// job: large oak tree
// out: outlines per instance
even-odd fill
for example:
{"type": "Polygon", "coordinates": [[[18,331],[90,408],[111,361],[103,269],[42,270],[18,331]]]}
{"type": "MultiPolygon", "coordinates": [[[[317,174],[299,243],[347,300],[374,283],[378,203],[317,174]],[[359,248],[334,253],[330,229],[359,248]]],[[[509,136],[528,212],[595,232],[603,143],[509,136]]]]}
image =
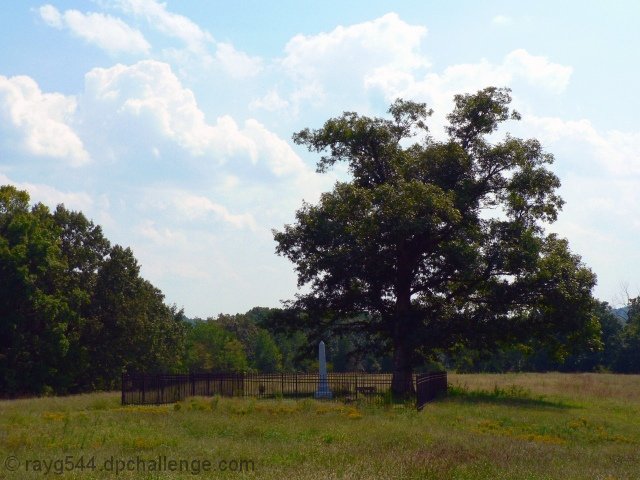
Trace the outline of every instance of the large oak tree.
{"type": "Polygon", "coordinates": [[[324,172],[338,162],[346,162],[352,179],[337,183],[332,191],[322,195],[318,205],[306,203],[296,212],[296,222],[274,233],[278,253],[294,262],[299,284],[307,289],[289,304],[294,320],[289,326],[304,326],[323,330],[367,332],[393,352],[393,392],[403,395],[413,390],[411,374],[416,366],[436,350],[465,347],[486,348],[538,338],[559,352],[569,344],[597,338],[598,325],[592,313],[595,276],[568,247],[567,241],[545,231],[545,224],[555,221],[563,202],[557,192],[561,182],[548,168],[554,157],[544,151],[539,141],[505,136],[501,141],[490,141],[502,121],[519,119],[518,113],[510,109],[510,90],[490,87],[471,95],[456,95],[445,141],[433,140],[425,123],[432,112],[424,104],[398,100],[389,107],[390,118],[371,118],[350,112],[327,121],[321,129],[299,131],[292,139],[319,154],[318,172],[324,172]]]}

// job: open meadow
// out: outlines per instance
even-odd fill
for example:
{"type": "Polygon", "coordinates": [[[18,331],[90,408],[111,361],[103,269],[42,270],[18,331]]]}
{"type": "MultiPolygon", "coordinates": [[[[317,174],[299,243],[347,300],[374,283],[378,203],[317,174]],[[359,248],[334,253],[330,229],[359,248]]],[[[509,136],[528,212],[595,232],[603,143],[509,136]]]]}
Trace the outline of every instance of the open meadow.
{"type": "Polygon", "coordinates": [[[411,405],[364,406],[309,400],[270,400],[193,397],[176,404],[156,406],[120,406],[120,393],[100,393],[74,396],[0,401],[0,479],[57,478],[93,479],[97,478],[175,479],[182,478],[351,479],[640,479],[640,376],[550,373],[546,374],[449,374],[450,397],[428,405],[420,413],[411,405]]]}

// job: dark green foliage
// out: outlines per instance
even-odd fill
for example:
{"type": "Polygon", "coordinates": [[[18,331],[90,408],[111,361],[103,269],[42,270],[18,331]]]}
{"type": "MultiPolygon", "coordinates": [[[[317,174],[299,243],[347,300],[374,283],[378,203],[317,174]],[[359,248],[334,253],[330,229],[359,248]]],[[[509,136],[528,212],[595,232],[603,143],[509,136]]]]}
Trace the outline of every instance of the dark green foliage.
{"type": "MultiPolygon", "coordinates": [[[[447,355],[446,361],[449,367],[461,372],[552,371],[563,371],[567,372],[582,371],[625,371],[621,368],[620,361],[623,345],[622,335],[624,327],[620,319],[606,302],[594,302],[593,311],[601,331],[599,342],[583,343],[566,356],[558,356],[556,351],[543,342],[537,339],[515,345],[507,345],[498,349],[484,350],[460,349],[447,355]]],[[[561,341],[568,341],[566,337],[561,341]]]]}
{"type": "Polygon", "coordinates": [[[269,373],[279,372],[282,368],[282,356],[271,334],[259,325],[264,320],[269,313],[267,309],[254,308],[246,314],[228,315],[219,315],[216,321],[219,324],[226,330],[234,334],[243,346],[247,359],[249,368],[254,371],[269,373]]]}
{"type": "Polygon", "coordinates": [[[616,362],[620,355],[621,347],[621,335],[623,330],[623,326],[620,319],[606,302],[596,302],[594,312],[600,326],[601,335],[599,348],[587,348],[569,355],[563,364],[557,368],[557,370],[568,371],[612,371],[616,369],[616,362]]]}
{"type": "Polygon", "coordinates": [[[230,372],[253,371],[267,373],[273,373],[282,371],[283,367],[282,363],[283,357],[278,344],[271,333],[261,326],[271,314],[271,309],[257,307],[244,314],[228,315],[222,314],[215,318],[210,318],[205,321],[201,320],[196,320],[189,332],[187,342],[187,367],[191,370],[230,372]]]}
{"type": "Polygon", "coordinates": [[[40,204],[29,209],[29,195],[10,186],[1,186],[0,194],[0,392],[18,392],[26,388],[39,391],[55,382],[64,366],[65,358],[70,346],[69,327],[78,320],[65,294],[64,270],[65,266],[59,243],[59,232],[46,207],[40,204]]]}
{"type": "Polygon", "coordinates": [[[615,371],[627,373],[640,373],[640,297],[630,299],[627,315],[628,320],[619,335],[620,341],[620,348],[614,365],[615,371]]]}
{"type": "Polygon", "coordinates": [[[90,356],[98,378],[97,387],[114,388],[121,370],[138,371],[165,371],[175,367],[180,360],[183,349],[184,333],[184,325],[181,313],[163,304],[164,297],[158,289],[139,276],[139,266],[130,249],[115,246],[97,273],[96,283],[91,302],[91,316],[92,328],[87,342],[92,345],[108,344],[112,348],[100,348],[90,356]]]}
{"type": "Polygon", "coordinates": [[[206,321],[196,320],[189,328],[187,338],[187,352],[186,365],[190,371],[240,372],[247,371],[248,363],[243,346],[234,334],[228,331],[217,321],[211,319],[206,321]]]}
{"type": "Polygon", "coordinates": [[[1,186],[0,191],[0,389],[1,394],[41,393],[46,391],[75,392],[98,388],[113,388],[119,383],[122,370],[166,370],[179,367],[184,346],[184,325],[182,312],[165,305],[161,292],[139,276],[139,268],[131,250],[111,245],[103,235],[100,227],[87,220],[82,213],[70,211],[59,205],[53,214],[41,204],[29,207],[29,195],[10,186],[1,186]]]}
{"type": "Polygon", "coordinates": [[[309,347],[311,346],[307,335],[301,330],[284,333],[273,333],[274,339],[282,355],[282,370],[285,372],[302,372],[311,371],[317,356],[317,351],[309,347]]]}

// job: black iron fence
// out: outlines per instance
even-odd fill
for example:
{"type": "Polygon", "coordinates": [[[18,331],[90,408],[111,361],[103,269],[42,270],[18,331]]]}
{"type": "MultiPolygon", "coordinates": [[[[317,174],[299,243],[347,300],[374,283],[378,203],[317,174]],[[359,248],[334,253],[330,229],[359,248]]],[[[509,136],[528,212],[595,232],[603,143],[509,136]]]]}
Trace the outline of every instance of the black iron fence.
{"type": "Polygon", "coordinates": [[[434,372],[430,373],[417,374],[416,378],[416,405],[418,410],[421,410],[425,405],[427,403],[441,396],[446,395],[448,385],[446,372],[434,372]]]}
{"type": "MultiPolygon", "coordinates": [[[[363,401],[369,403],[384,403],[391,400],[391,387],[392,373],[367,373],[353,372],[351,373],[328,373],[326,380],[329,396],[326,389],[319,390],[320,375],[316,373],[274,374],[216,373],[166,374],[131,373],[122,374],[122,404],[156,404],[173,403],[191,396],[211,396],[269,398],[312,398],[316,397],[346,401],[363,401]]],[[[419,409],[427,402],[447,391],[446,371],[435,374],[413,374],[412,380],[416,394],[416,404],[419,409]]]]}

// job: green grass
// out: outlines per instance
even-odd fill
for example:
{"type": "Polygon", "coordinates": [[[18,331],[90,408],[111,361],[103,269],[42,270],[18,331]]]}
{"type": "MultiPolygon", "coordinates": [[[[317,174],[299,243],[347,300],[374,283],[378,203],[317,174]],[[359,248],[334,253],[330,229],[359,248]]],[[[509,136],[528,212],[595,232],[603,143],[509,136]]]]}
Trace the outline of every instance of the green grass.
{"type": "Polygon", "coordinates": [[[120,472],[117,478],[161,479],[200,478],[327,479],[335,478],[408,479],[635,479],[640,478],[640,375],[555,374],[450,375],[451,393],[447,399],[427,405],[421,413],[407,406],[367,407],[309,400],[252,400],[195,397],[174,405],[121,407],[118,393],[104,393],[55,398],[39,398],[0,402],[0,479],[57,478],[116,478],[115,472],[99,472],[105,460],[151,459],[166,455],[167,459],[195,461],[210,460],[217,467],[219,460],[251,460],[255,470],[247,472],[181,473],[120,472]],[[53,464],[50,473],[25,471],[25,462],[36,460],[64,460],[67,454],[76,463],[83,455],[85,463],[94,456],[96,469],[55,474],[53,464]],[[15,457],[21,465],[15,473],[5,469],[6,458],[15,457]]]}

